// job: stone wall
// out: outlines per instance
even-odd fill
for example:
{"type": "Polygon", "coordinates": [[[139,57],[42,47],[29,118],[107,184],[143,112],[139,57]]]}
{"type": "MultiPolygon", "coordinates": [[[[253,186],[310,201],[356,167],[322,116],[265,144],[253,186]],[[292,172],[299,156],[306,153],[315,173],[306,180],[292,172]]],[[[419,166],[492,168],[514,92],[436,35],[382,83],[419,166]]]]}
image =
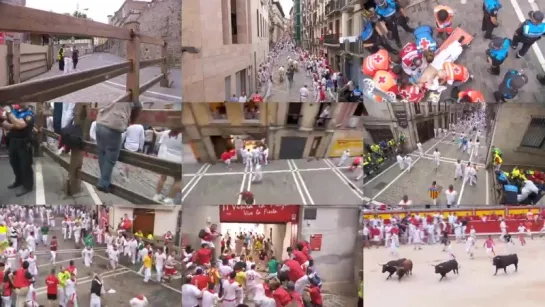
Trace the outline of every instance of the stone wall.
{"type": "MultiPolygon", "coordinates": [[[[179,66],[181,57],[181,0],[154,0],[141,12],[140,16],[136,19],[139,24],[139,32],[143,34],[166,40],[168,47],[168,53],[167,57],[169,66],[179,66]]],[[[157,58],[161,56],[161,46],[146,44],[142,44],[141,49],[141,60],[157,58]]],[[[122,57],[126,57],[126,43],[123,41],[109,39],[106,51],[122,57]]]]}

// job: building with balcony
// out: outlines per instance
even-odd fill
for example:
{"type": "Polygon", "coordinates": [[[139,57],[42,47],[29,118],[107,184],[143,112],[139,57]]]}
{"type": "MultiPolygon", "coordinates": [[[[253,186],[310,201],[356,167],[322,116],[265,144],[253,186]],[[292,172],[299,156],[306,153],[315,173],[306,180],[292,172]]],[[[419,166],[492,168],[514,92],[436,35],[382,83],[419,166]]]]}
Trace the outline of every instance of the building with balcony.
{"type": "Polygon", "coordinates": [[[257,72],[260,64],[264,63],[269,52],[269,2],[265,0],[234,0],[228,1],[213,0],[209,1],[187,1],[183,3],[182,18],[182,45],[196,47],[199,52],[195,54],[183,53],[182,58],[184,70],[182,77],[182,90],[184,97],[184,102],[202,102],[223,101],[235,94],[240,95],[244,92],[249,94],[256,89],[257,72]]]}
{"type": "Polygon", "coordinates": [[[325,23],[326,25],[323,38],[323,43],[327,48],[327,55],[330,65],[334,70],[342,72],[346,78],[352,80],[357,84],[362,85],[363,75],[361,72],[361,68],[364,56],[363,52],[363,48],[357,52],[356,47],[360,32],[363,26],[363,13],[365,0],[330,0],[325,6],[324,14],[326,19],[325,23]]]}
{"type": "Polygon", "coordinates": [[[488,104],[487,108],[491,108],[495,115],[489,116],[496,119],[492,133],[492,140],[491,144],[501,149],[504,166],[509,166],[518,165],[522,167],[531,165],[540,169],[545,169],[545,105],[532,103],[509,103],[501,104],[488,104]]]}
{"type": "Polygon", "coordinates": [[[185,103],[182,112],[182,122],[184,129],[184,147],[191,150],[196,160],[202,162],[217,162],[224,151],[232,146],[232,140],[238,137],[250,144],[255,141],[263,141],[269,149],[270,159],[298,159],[312,157],[320,158],[334,156],[340,156],[339,148],[350,148],[353,154],[363,153],[363,117],[364,107],[363,103],[264,103],[259,105],[259,110],[255,105],[236,103],[185,103]]]}
{"type": "Polygon", "coordinates": [[[468,104],[453,104],[424,102],[420,103],[379,103],[365,101],[364,104],[363,116],[364,124],[364,142],[367,144],[377,143],[383,140],[388,140],[392,138],[398,139],[401,134],[405,135],[407,142],[408,150],[414,150],[418,142],[424,143],[434,137],[434,128],[448,128],[451,123],[455,125],[465,112],[471,111],[468,104]]]}
{"type": "Polygon", "coordinates": [[[269,42],[274,43],[279,42],[283,38],[285,29],[285,15],[283,11],[282,6],[278,0],[271,2],[269,9],[269,42]]]}

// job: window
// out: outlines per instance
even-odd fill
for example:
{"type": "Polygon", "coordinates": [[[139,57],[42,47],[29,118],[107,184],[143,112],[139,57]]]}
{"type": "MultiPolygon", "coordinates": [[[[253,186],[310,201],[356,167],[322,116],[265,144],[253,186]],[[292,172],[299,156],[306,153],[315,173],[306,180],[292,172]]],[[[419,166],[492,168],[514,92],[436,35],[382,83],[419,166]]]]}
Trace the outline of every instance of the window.
{"type": "Polygon", "coordinates": [[[256,15],[257,31],[257,36],[260,37],[260,15],[258,10],[256,8],[256,15]]]}
{"type": "Polygon", "coordinates": [[[237,22],[236,7],[237,1],[235,0],[231,0],[231,28],[232,42],[233,44],[237,44],[238,42],[237,37],[238,31],[237,26],[237,22]]]}
{"type": "Polygon", "coordinates": [[[331,119],[331,104],[327,103],[322,103],[319,110],[318,114],[319,114],[316,118],[315,124],[315,128],[324,128],[324,130],[331,119]]]}
{"type": "Polygon", "coordinates": [[[525,133],[520,146],[530,148],[545,149],[545,118],[532,118],[532,119],[525,133]]]}
{"type": "Polygon", "coordinates": [[[243,104],[243,111],[245,120],[255,120],[259,121],[260,117],[259,106],[259,104],[254,102],[248,102],[243,104]]]}
{"type": "Polygon", "coordinates": [[[231,76],[229,76],[225,78],[225,85],[224,83],[225,89],[225,99],[228,100],[231,98],[231,76]]]}
{"type": "Polygon", "coordinates": [[[286,125],[294,125],[298,126],[300,118],[302,117],[301,112],[302,107],[302,103],[295,102],[291,102],[288,106],[287,116],[286,121],[286,125]]]}
{"type": "MultiPolygon", "coordinates": [[[[352,18],[348,20],[348,25],[347,29],[348,33],[347,32],[345,36],[350,36],[354,35],[352,34],[354,30],[353,29],[354,25],[353,24],[353,20],[352,18]]],[[[344,36],[344,33],[343,34],[344,36]]]]}
{"type": "Polygon", "coordinates": [[[209,107],[211,115],[213,119],[214,120],[227,120],[227,113],[225,103],[209,103],[209,107]]]}

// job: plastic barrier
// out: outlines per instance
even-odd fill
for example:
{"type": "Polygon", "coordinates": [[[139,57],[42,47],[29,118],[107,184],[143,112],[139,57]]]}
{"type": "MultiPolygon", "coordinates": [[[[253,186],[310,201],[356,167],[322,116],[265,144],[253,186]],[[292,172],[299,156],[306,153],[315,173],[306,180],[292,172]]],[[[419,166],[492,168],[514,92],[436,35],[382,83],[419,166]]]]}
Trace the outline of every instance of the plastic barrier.
{"type": "MultiPolygon", "coordinates": [[[[500,225],[500,221],[488,221],[484,222],[480,221],[470,221],[466,230],[468,234],[470,230],[470,226],[473,226],[477,234],[496,234],[494,233],[501,234],[500,225]]],[[[518,233],[518,228],[522,222],[525,227],[529,227],[532,232],[538,232],[542,229],[544,221],[542,220],[528,222],[527,220],[506,220],[507,231],[511,233],[518,233]]]]}
{"type": "Polygon", "coordinates": [[[379,210],[369,211],[363,211],[363,219],[377,218],[384,219],[391,219],[394,215],[402,217],[420,214],[421,216],[434,215],[438,213],[446,217],[451,213],[453,213],[457,216],[461,217],[465,216],[476,217],[490,216],[500,217],[518,216],[520,218],[525,217],[528,212],[532,212],[534,215],[538,214],[545,218],[545,208],[530,206],[526,207],[518,206],[508,207],[510,206],[504,206],[500,207],[465,208],[449,209],[432,209],[410,210],[395,210],[383,211],[379,210]]]}

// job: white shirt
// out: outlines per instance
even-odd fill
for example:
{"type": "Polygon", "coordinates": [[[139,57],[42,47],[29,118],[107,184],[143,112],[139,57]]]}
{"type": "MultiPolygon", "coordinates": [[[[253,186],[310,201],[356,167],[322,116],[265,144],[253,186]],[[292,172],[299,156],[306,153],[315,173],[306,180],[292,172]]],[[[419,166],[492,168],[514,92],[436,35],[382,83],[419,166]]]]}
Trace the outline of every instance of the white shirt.
{"type": "Polygon", "coordinates": [[[134,124],[129,126],[125,132],[125,143],[124,147],[128,150],[134,152],[138,151],[138,150],[143,148],[144,142],[145,141],[144,130],[143,126],[140,124],[134,124]]]}
{"type": "Polygon", "coordinates": [[[194,307],[199,305],[199,301],[198,298],[202,296],[202,292],[194,285],[190,284],[184,284],[181,289],[182,295],[182,302],[181,306],[184,307],[194,307]]]}
{"type": "Polygon", "coordinates": [[[521,225],[518,227],[518,232],[521,233],[525,233],[526,229],[525,226],[521,225]]]}
{"type": "Polygon", "coordinates": [[[440,153],[439,151],[435,151],[434,153],[433,151],[433,156],[435,160],[438,160],[440,157],[440,153]]]}
{"type": "Polygon", "coordinates": [[[219,297],[217,293],[212,293],[206,290],[205,290],[203,291],[202,292],[202,302],[201,306],[204,307],[211,307],[215,306],[215,302],[219,299],[219,297]]]}
{"type": "Polygon", "coordinates": [[[445,192],[448,204],[452,204],[456,202],[458,193],[454,190],[450,191],[448,188],[445,192]]]}
{"type": "Polygon", "coordinates": [[[147,142],[151,142],[153,141],[154,131],[152,129],[148,129],[147,131],[146,129],[144,133],[145,137],[145,141],[147,142]]]}
{"type": "Polygon", "coordinates": [[[246,103],[247,101],[247,97],[245,96],[240,96],[238,102],[241,103],[246,103]]]}
{"type": "Polygon", "coordinates": [[[165,259],[166,261],[166,257],[165,253],[160,253],[156,252],[155,255],[156,266],[158,267],[160,266],[161,268],[164,264],[165,259]]]}
{"type": "Polygon", "coordinates": [[[303,97],[308,97],[309,93],[308,89],[306,87],[302,87],[300,90],[300,96],[303,97]]]}
{"type": "Polygon", "coordinates": [[[159,149],[158,158],[166,160],[177,163],[181,163],[182,159],[182,140],[181,142],[182,137],[181,133],[176,136],[170,137],[170,130],[168,130],[163,132],[159,141],[160,146],[159,149]]]}
{"type": "Polygon", "coordinates": [[[90,138],[94,141],[96,141],[96,121],[93,121],[90,128],[89,134],[90,138]]]}

